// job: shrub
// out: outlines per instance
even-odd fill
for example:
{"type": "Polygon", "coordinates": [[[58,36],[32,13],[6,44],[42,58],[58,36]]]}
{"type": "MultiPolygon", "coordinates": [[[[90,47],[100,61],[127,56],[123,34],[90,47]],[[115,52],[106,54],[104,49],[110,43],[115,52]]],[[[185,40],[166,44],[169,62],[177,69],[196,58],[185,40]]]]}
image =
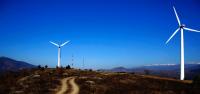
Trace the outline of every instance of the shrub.
{"type": "Polygon", "coordinates": [[[192,84],[193,88],[199,88],[200,90],[200,75],[197,76],[193,79],[193,83],[192,84]]]}
{"type": "Polygon", "coordinates": [[[68,65],[67,64],[66,69],[71,69],[70,65],[68,65]]]}
{"type": "Polygon", "coordinates": [[[36,66],[39,68],[37,69],[41,69],[41,65],[36,66]]]}
{"type": "Polygon", "coordinates": [[[48,67],[48,65],[45,65],[46,70],[48,67]]]}

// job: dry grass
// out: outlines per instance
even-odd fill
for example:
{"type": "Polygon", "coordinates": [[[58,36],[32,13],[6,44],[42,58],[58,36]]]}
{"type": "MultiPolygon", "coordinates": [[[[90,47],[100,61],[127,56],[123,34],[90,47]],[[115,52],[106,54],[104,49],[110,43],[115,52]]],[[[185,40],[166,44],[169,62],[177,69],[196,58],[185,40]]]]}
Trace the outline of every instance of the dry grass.
{"type": "Polygon", "coordinates": [[[140,75],[136,75],[125,73],[93,73],[90,75],[84,75],[84,79],[83,77],[79,77],[79,79],[77,79],[77,81],[80,86],[81,93],[79,94],[191,94],[190,91],[191,93],[190,87],[191,89],[191,81],[181,81],[174,79],[168,78],[164,78],[152,76],[140,75]],[[88,81],[92,82],[94,83],[88,83],[88,81]]]}
{"type": "Polygon", "coordinates": [[[88,71],[90,70],[85,71],[73,69],[48,69],[40,70],[36,69],[36,70],[23,71],[16,73],[6,73],[0,77],[0,94],[10,94],[14,93],[21,94],[54,94],[58,89],[61,84],[60,79],[71,76],[77,76],[76,82],[79,86],[80,88],[80,94],[200,94],[199,91],[200,88],[198,84],[193,84],[191,80],[182,81],[174,79],[168,78],[164,78],[155,76],[145,75],[140,75],[125,73],[110,73],[100,72],[88,71]],[[41,75],[38,78],[37,75],[41,75]],[[36,77],[33,76],[35,75],[36,77]]]}

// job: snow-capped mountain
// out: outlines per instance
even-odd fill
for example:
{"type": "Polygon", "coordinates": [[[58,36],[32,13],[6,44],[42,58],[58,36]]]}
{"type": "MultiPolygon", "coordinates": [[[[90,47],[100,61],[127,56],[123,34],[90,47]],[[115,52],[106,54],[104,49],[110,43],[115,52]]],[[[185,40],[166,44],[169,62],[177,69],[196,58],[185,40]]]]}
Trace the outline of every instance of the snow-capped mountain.
{"type": "MultiPolygon", "coordinates": [[[[161,76],[166,77],[179,78],[180,68],[180,64],[149,64],[151,65],[146,65],[134,68],[130,68],[118,67],[108,70],[104,70],[104,71],[119,72],[132,72],[140,74],[146,74],[147,70],[148,72],[148,74],[153,75],[161,76]]],[[[199,75],[200,73],[200,63],[186,63],[185,66],[185,70],[186,78],[191,79],[197,75],[199,75]]]]}

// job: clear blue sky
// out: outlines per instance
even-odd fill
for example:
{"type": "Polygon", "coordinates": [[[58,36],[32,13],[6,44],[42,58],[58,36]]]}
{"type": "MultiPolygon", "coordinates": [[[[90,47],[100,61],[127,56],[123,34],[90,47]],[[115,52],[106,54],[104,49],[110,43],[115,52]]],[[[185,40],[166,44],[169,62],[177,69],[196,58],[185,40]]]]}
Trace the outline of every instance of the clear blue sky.
{"type": "MultiPolygon", "coordinates": [[[[0,56],[4,56],[19,60],[25,61],[37,65],[39,64],[44,65],[48,64],[49,66],[54,67],[57,65],[57,48],[48,42],[52,41],[61,43],[67,40],[71,40],[71,42],[62,48],[62,59],[61,64],[64,66],[71,64],[72,54],[74,55],[74,63],[77,68],[82,68],[82,58],[85,57],[85,67],[94,69],[103,68],[110,68],[120,66],[129,67],[127,68],[150,64],[180,63],[180,55],[180,33],[177,34],[167,46],[165,42],[178,26],[172,7],[174,4],[182,22],[191,28],[200,30],[200,0],[0,0],[0,56]]],[[[200,33],[185,32],[185,55],[186,63],[195,62],[200,62],[200,33]]]]}

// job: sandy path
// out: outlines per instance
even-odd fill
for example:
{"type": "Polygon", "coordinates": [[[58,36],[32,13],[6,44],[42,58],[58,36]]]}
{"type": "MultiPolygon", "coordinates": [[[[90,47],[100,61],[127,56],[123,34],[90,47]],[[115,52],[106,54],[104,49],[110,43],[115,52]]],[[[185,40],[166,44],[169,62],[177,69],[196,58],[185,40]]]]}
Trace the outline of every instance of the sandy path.
{"type": "Polygon", "coordinates": [[[69,82],[72,87],[72,90],[70,94],[78,94],[79,92],[79,88],[77,84],[75,82],[75,78],[74,77],[69,81],[71,82],[69,82]]]}
{"type": "Polygon", "coordinates": [[[69,94],[78,94],[79,92],[79,88],[77,84],[75,82],[75,77],[67,77],[69,78],[65,78],[61,80],[62,85],[61,88],[56,94],[64,94],[68,91],[70,90],[69,94]],[[71,86],[71,89],[69,89],[69,86],[71,86]]]}
{"type": "Polygon", "coordinates": [[[64,78],[64,80],[63,78],[61,82],[62,84],[61,89],[55,94],[64,94],[68,89],[67,81],[71,78],[64,78]]]}

